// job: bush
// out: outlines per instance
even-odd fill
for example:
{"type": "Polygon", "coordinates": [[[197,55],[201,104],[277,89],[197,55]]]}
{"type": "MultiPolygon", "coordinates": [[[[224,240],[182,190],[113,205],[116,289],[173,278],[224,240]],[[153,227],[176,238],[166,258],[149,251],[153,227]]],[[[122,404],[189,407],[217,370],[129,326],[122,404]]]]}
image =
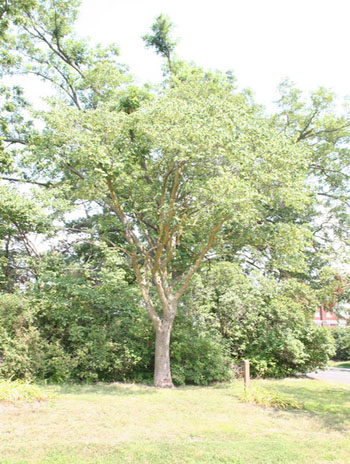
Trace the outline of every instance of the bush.
{"type": "MultiPolygon", "coordinates": [[[[6,378],[33,380],[44,380],[48,382],[144,381],[151,382],[153,377],[155,336],[150,319],[142,305],[138,289],[133,282],[128,282],[119,263],[106,260],[98,272],[92,273],[88,266],[68,264],[61,255],[51,255],[42,260],[40,286],[29,293],[30,301],[15,295],[3,295],[0,299],[0,351],[3,361],[0,365],[0,374],[6,378]]],[[[227,347],[217,331],[208,329],[198,318],[186,317],[181,312],[175,321],[172,337],[171,356],[173,379],[176,384],[205,384],[228,379],[230,374],[230,363],[227,347]]]]}
{"type": "Polygon", "coordinates": [[[286,328],[282,332],[278,333],[272,327],[269,332],[262,330],[259,334],[260,336],[258,340],[254,340],[251,347],[247,343],[246,353],[246,357],[251,360],[251,371],[253,376],[269,377],[280,378],[297,374],[310,372],[318,368],[325,368],[330,358],[334,352],[333,338],[329,329],[322,327],[317,327],[311,323],[296,331],[286,328]]]}
{"type": "Polygon", "coordinates": [[[346,361],[350,360],[350,327],[340,327],[332,330],[332,331],[335,342],[335,353],[333,359],[341,361],[346,361]]]}
{"type": "Polygon", "coordinates": [[[150,321],[139,304],[140,299],[137,287],[127,282],[124,271],[120,264],[120,260],[106,260],[103,266],[97,265],[98,271],[92,271],[88,265],[67,262],[62,255],[48,255],[41,265],[40,287],[32,291],[32,300],[35,307],[35,322],[44,343],[42,365],[38,376],[53,382],[109,381],[134,379],[139,372],[150,371],[149,345],[152,329],[150,321]]]}
{"type": "MultiPolygon", "coordinates": [[[[91,266],[67,262],[63,256],[52,254],[41,260],[39,286],[27,293],[28,299],[12,294],[0,294],[0,375],[5,378],[40,380],[57,383],[67,382],[126,381],[152,381],[154,366],[154,333],[151,322],[143,306],[138,287],[126,273],[120,261],[107,258],[92,271],[91,266]]],[[[309,288],[292,279],[278,283],[264,278],[251,280],[241,272],[237,266],[230,263],[219,263],[203,276],[195,276],[191,289],[179,308],[179,313],[175,320],[171,340],[171,363],[174,383],[205,385],[214,382],[230,380],[232,371],[231,365],[247,357],[251,362],[252,376],[281,377],[325,367],[329,358],[333,353],[331,332],[325,328],[314,326],[311,319],[309,288]]]]}
{"type": "Polygon", "coordinates": [[[42,362],[43,347],[39,331],[33,326],[33,312],[25,298],[14,294],[0,294],[0,377],[32,380],[37,377],[37,373],[42,362]]]}
{"type": "Polygon", "coordinates": [[[171,357],[172,375],[174,383],[180,385],[186,384],[207,385],[214,382],[218,382],[230,380],[231,376],[231,368],[232,360],[230,359],[228,345],[222,338],[218,332],[212,331],[203,325],[198,324],[198,321],[182,317],[180,313],[175,323],[173,331],[171,347],[171,357]]]}
{"type": "Polygon", "coordinates": [[[187,305],[198,318],[204,318],[210,327],[216,328],[229,346],[232,359],[238,364],[244,359],[250,359],[252,376],[283,377],[311,371],[317,368],[326,367],[328,361],[334,352],[334,342],[330,331],[326,328],[314,326],[312,319],[313,312],[318,303],[316,298],[309,286],[294,279],[276,280],[259,275],[248,276],[243,273],[238,265],[222,261],[194,280],[191,291],[187,297],[187,305]]]}

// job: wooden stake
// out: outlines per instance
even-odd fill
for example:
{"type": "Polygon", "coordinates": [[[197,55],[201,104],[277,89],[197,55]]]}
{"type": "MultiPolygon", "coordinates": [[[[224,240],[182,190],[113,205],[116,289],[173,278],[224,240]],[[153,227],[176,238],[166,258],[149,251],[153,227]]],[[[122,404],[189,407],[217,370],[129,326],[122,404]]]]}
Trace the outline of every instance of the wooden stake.
{"type": "Polygon", "coordinates": [[[250,383],[250,361],[248,360],[244,360],[244,387],[246,391],[249,387],[250,383]]]}

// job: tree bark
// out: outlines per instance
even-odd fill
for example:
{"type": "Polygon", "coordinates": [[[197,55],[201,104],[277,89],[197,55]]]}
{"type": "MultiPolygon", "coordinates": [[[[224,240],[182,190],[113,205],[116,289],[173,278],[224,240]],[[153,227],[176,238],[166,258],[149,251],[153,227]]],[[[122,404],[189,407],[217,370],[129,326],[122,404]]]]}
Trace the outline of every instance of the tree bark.
{"type": "Polygon", "coordinates": [[[173,388],[172,377],[171,379],[170,356],[170,340],[171,332],[173,321],[167,321],[163,320],[159,327],[155,329],[156,332],[155,349],[154,382],[154,386],[162,388],[173,388]]]}

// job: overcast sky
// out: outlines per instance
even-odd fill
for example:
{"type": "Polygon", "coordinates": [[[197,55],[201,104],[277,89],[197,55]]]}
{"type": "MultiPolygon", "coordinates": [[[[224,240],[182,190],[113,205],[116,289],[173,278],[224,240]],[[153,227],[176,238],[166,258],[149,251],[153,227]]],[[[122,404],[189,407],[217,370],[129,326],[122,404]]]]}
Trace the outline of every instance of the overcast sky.
{"type": "Polygon", "coordinates": [[[105,43],[115,42],[121,46],[122,61],[130,65],[132,72],[142,81],[160,82],[161,78],[161,61],[153,52],[144,48],[141,36],[148,32],[155,17],[161,13],[168,14],[175,26],[175,35],[180,41],[177,52],[182,59],[190,60],[206,68],[225,70],[232,69],[238,79],[239,87],[252,87],[259,103],[270,104],[276,97],[276,88],[282,79],[289,77],[301,88],[307,91],[322,86],[332,89],[341,96],[350,95],[350,64],[349,60],[350,30],[350,0],[213,0],[206,2],[202,0],[83,0],[77,33],[90,36],[93,41],[105,43]]]}

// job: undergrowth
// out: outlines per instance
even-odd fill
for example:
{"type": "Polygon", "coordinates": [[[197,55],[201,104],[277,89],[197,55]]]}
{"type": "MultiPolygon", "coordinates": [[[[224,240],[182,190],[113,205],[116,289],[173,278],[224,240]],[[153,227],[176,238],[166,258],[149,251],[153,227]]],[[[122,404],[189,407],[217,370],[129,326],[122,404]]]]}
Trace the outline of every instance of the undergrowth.
{"type": "Polygon", "coordinates": [[[260,406],[267,407],[272,407],[285,410],[288,409],[297,409],[299,410],[304,409],[304,404],[294,399],[275,390],[266,389],[252,385],[240,395],[240,399],[245,402],[250,403],[256,404],[260,406]]]}
{"type": "Polygon", "coordinates": [[[4,380],[0,379],[0,401],[7,402],[25,401],[26,402],[43,401],[48,400],[53,398],[53,393],[47,393],[39,386],[22,381],[18,380],[13,381],[9,380],[4,380]]]}

